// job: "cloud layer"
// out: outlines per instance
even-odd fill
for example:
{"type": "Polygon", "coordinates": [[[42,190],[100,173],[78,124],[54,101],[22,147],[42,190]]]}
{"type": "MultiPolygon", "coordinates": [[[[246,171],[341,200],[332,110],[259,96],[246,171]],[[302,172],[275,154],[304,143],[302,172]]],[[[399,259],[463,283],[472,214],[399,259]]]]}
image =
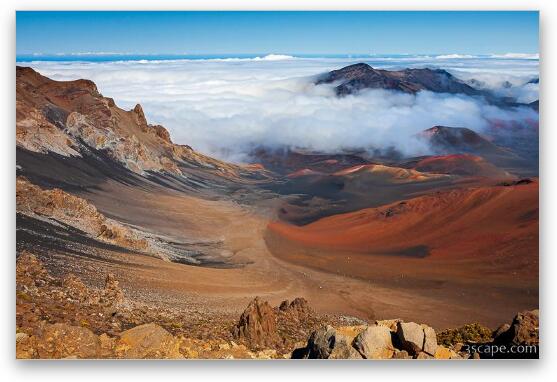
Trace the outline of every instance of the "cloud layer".
{"type": "MultiPolygon", "coordinates": [[[[258,145],[299,147],[331,151],[347,148],[382,148],[393,146],[407,155],[425,154],[429,149],[412,137],[418,132],[434,125],[464,126],[480,131],[488,127],[490,120],[537,120],[537,115],[531,109],[502,110],[470,97],[422,92],[412,95],[379,90],[367,91],[357,95],[340,98],[334,97],[333,88],[327,85],[313,86],[312,79],[315,75],[356,62],[346,59],[311,59],[277,55],[251,59],[148,61],[129,61],[94,63],[88,62],[41,62],[25,63],[51,78],[64,80],[86,78],[95,81],[103,94],[114,98],[119,106],[130,109],[137,103],[141,103],[149,121],[167,126],[175,142],[190,145],[200,151],[229,160],[242,161],[253,147],[258,145]]],[[[538,62],[530,60],[482,59],[451,55],[444,58],[367,59],[372,66],[393,69],[408,67],[442,67],[464,80],[526,102],[537,99],[538,85],[525,83],[538,76],[538,62]]]]}

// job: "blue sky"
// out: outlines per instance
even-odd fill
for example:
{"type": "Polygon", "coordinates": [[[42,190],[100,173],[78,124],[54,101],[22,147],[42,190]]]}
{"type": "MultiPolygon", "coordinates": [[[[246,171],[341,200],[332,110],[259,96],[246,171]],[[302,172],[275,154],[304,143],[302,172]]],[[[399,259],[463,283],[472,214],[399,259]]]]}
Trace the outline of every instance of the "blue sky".
{"type": "Polygon", "coordinates": [[[302,54],[388,54],[456,53],[467,54],[538,53],[538,12],[283,12],[20,12],[16,16],[16,55],[99,52],[143,54],[263,54],[267,53],[302,54]]]}

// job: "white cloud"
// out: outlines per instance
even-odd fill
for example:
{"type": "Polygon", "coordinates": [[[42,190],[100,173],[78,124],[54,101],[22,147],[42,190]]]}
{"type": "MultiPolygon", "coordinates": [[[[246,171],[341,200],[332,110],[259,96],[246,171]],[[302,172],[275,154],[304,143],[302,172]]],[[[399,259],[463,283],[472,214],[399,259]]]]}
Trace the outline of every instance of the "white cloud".
{"type": "Polygon", "coordinates": [[[439,59],[462,59],[473,58],[477,58],[478,56],[471,55],[453,54],[449,54],[445,55],[439,55],[434,58],[439,59]]]}
{"type": "MultiPolygon", "coordinates": [[[[206,153],[230,160],[242,160],[254,145],[284,145],[312,148],[318,150],[335,150],[348,147],[384,147],[393,145],[406,154],[422,154],[429,149],[411,137],[418,132],[434,125],[464,126],[480,131],[488,126],[490,119],[507,120],[537,119],[537,114],[528,108],[512,111],[502,110],[466,96],[439,94],[424,92],[414,95],[378,90],[366,91],[354,96],[336,98],[332,87],[327,85],[313,86],[312,76],[356,62],[345,59],[308,59],[277,55],[270,55],[259,59],[195,60],[116,62],[35,62],[28,64],[47,76],[61,80],[87,78],[96,82],[100,91],[106,96],[113,97],[119,106],[130,110],[136,103],[141,103],[149,121],[167,126],[175,142],[189,145],[206,153]]],[[[495,90],[506,78],[523,84],[538,74],[537,63],[487,59],[418,60],[412,63],[406,56],[405,61],[387,60],[375,57],[371,65],[390,69],[411,66],[444,67],[462,79],[474,78],[486,82],[486,86],[495,90]]]]}
{"type": "Polygon", "coordinates": [[[538,53],[534,54],[520,53],[507,53],[505,54],[495,54],[491,55],[491,58],[508,59],[530,59],[539,60],[539,55],[538,53]]]}

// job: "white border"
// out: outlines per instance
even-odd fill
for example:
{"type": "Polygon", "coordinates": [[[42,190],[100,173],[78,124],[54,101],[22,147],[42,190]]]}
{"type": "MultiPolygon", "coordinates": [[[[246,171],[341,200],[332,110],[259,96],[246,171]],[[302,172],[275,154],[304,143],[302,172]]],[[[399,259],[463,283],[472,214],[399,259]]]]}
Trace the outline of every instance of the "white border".
{"type": "Polygon", "coordinates": [[[556,69],[554,53],[549,42],[557,40],[555,1],[529,0],[508,0],[504,2],[493,0],[457,0],[449,2],[426,0],[419,1],[401,0],[360,1],[356,0],[319,1],[305,0],[237,0],[233,2],[222,0],[173,1],[165,0],[102,0],[90,1],[52,0],[48,2],[37,0],[1,0],[1,13],[2,73],[2,87],[0,104],[2,120],[1,133],[2,172],[3,180],[1,204],[2,261],[3,307],[0,316],[2,353],[0,371],[5,381],[17,380],[52,381],[81,381],[131,380],[136,381],[204,380],[218,378],[223,381],[270,380],[311,379],[410,380],[444,381],[499,380],[550,380],[557,370],[554,358],[557,346],[556,330],[552,324],[555,320],[555,278],[557,250],[553,224],[557,215],[555,178],[557,149],[555,113],[550,104],[557,88],[552,71],[556,69]],[[14,294],[15,236],[15,111],[15,9],[22,10],[227,10],[233,9],[256,10],[334,10],[541,10],[541,98],[540,174],[541,182],[540,249],[541,261],[540,288],[542,361],[472,362],[330,362],[132,362],[97,361],[93,362],[27,362],[15,361],[15,298],[14,294]]]}

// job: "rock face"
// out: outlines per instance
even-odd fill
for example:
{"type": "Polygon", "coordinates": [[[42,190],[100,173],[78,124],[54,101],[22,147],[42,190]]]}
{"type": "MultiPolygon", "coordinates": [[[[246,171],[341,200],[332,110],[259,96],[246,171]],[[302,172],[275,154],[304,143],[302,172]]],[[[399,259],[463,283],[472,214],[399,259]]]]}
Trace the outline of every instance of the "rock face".
{"type": "Polygon", "coordinates": [[[391,71],[375,69],[364,63],[358,63],[341,69],[332,71],[324,75],[317,80],[316,84],[341,82],[335,88],[336,94],[340,96],[352,94],[364,89],[380,89],[395,90],[410,93],[415,93],[421,90],[426,90],[443,93],[458,93],[470,95],[480,95],[484,93],[460,81],[446,71],[439,69],[407,69],[399,71],[391,71]]]}
{"type": "Polygon", "coordinates": [[[16,177],[16,209],[18,213],[37,218],[53,220],[78,229],[99,240],[131,249],[145,251],[154,253],[154,249],[150,248],[148,241],[116,221],[109,219],[99,212],[96,207],[85,200],[59,189],[44,190],[33,184],[23,177],[16,177]]]}
{"type": "Polygon", "coordinates": [[[539,345],[539,310],[533,310],[531,311],[524,311],[517,314],[514,318],[508,329],[505,331],[501,330],[495,339],[495,342],[499,344],[530,345],[539,345]]]}
{"type": "Polygon", "coordinates": [[[183,358],[179,351],[179,342],[168,332],[158,325],[151,323],[138,326],[126,331],[121,334],[116,346],[116,354],[118,357],[132,359],[159,358],[183,358]]]}
{"type": "Polygon", "coordinates": [[[242,174],[252,175],[261,172],[249,170],[208,157],[194,151],[191,147],[172,143],[169,132],[162,126],[148,124],[142,107],[138,104],[131,110],[123,110],[116,105],[113,99],[100,94],[95,84],[88,80],[64,81],[55,81],[41,75],[30,68],[17,66],[16,71],[16,146],[32,152],[44,154],[55,153],[65,157],[81,158],[93,155],[95,151],[100,151],[129,170],[137,174],[146,175],[153,172],[182,176],[193,168],[203,168],[214,175],[237,179],[242,174]]]}
{"type": "Polygon", "coordinates": [[[276,314],[272,307],[266,302],[256,297],[248,306],[242,314],[238,323],[233,330],[233,335],[237,338],[245,341],[251,346],[256,348],[275,345],[279,339],[277,334],[276,319],[276,314]]]}
{"type": "Polygon", "coordinates": [[[394,353],[394,348],[391,337],[391,332],[388,327],[380,325],[372,325],[367,328],[354,339],[353,345],[365,359],[391,359],[394,353]]]}

